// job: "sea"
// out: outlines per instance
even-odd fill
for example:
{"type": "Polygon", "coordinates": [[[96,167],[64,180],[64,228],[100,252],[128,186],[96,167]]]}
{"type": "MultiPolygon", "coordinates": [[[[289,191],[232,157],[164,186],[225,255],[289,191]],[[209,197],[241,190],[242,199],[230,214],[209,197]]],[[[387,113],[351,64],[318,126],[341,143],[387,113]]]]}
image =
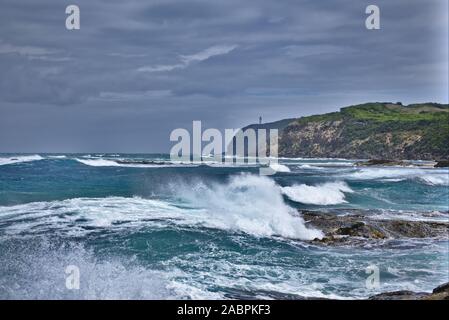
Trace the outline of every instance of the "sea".
{"type": "Polygon", "coordinates": [[[0,299],[295,299],[299,298],[364,299],[380,292],[406,290],[429,292],[435,287],[449,280],[449,243],[447,239],[390,239],[338,246],[324,245],[312,240],[323,236],[323,232],[310,226],[300,213],[305,210],[323,212],[327,214],[348,215],[361,212],[375,219],[392,219],[449,222],[448,201],[449,172],[447,168],[434,168],[426,161],[411,161],[407,167],[356,167],[356,160],[338,159],[279,158],[273,168],[276,174],[265,176],[259,174],[260,165],[249,163],[225,163],[205,157],[202,163],[171,161],[167,154],[93,154],[0,154],[0,299]],[[369,282],[375,271],[378,282],[369,282]]]}

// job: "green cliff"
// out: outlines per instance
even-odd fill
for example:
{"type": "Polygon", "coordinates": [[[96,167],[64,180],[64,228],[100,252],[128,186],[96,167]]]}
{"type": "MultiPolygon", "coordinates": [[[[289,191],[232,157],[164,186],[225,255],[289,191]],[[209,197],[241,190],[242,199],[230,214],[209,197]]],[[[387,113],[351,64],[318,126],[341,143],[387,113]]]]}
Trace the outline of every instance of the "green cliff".
{"type": "Polygon", "coordinates": [[[449,158],[449,105],[432,103],[414,104],[404,106],[400,103],[367,103],[342,108],[337,112],[278,121],[270,124],[252,125],[246,128],[278,128],[280,133],[279,146],[279,155],[287,157],[318,157],[396,159],[407,159],[440,160],[449,158]]]}

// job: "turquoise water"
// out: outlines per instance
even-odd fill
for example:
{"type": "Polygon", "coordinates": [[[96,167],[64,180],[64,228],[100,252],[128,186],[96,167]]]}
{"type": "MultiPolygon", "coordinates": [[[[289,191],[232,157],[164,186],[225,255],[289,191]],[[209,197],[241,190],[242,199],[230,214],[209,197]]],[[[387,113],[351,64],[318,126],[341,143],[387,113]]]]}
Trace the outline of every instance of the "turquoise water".
{"type": "Polygon", "coordinates": [[[276,175],[265,177],[259,175],[259,168],[252,165],[225,165],[211,161],[201,164],[172,163],[167,155],[85,154],[52,154],[26,155],[2,154],[0,159],[0,298],[93,298],[148,299],[283,298],[293,295],[338,298],[363,298],[379,292],[403,289],[427,291],[448,280],[448,242],[436,239],[388,241],[378,245],[333,248],[313,245],[306,241],[321,236],[321,232],[307,226],[296,209],[320,210],[340,214],[349,214],[354,209],[362,210],[378,219],[398,218],[402,219],[448,221],[448,170],[413,166],[403,168],[362,168],[354,166],[354,161],[339,159],[281,159],[276,175]],[[80,268],[80,290],[68,290],[65,285],[65,269],[69,264],[80,268]],[[366,287],[366,267],[376,265],[380,270],[380,288],[370,289],[366,287]]]}

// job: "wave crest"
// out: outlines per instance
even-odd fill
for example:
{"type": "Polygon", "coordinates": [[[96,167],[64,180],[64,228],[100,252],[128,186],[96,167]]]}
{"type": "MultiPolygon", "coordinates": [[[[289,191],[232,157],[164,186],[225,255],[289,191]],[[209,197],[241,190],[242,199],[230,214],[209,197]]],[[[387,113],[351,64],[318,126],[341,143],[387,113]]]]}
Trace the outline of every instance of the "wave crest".
{"type": "Polygon", "coordinates": [[[346,183],[342,182],[333,182],[329,183],[326,183],[314,186],[304,184],[291,186],[282,188],[282,193],[292,200],[301,203],[305,204],[322,205],[333,205],[337,204],[346,203],[345,197],[345,193],[350,193],[354,192],[346,183]]]}
{"type": "Polygon", "coordinates": [[[207,185],[201,182],[194,184],[174,184],[174,197],[169,200],[115,197],[105,198],[78,198],[59,201],[30,203],[16,206],[0,207],[0,220],[7,235],[35,232],[54,232],[69,234],[83,234],[103,228],[121,228],[146,226],[156,228],[177,225],[184,225],[205,227],[245,233],[260,237],[278,236],[306,240],[323,237],[321,231],[307,228],[296,210],[285,204],[280,187],[270,178],[248,175],[241,175],[233,178],[226,184],[214,183],[207,185]]]}
{"type": "Polygon", "coordinates": [[[282,173],[291,172],[290,168],[287,166],[282,164],[276,163],[270,163],[269,168],[276,172],[282,173]]]}
{"type": "MultiPolygon", "coordinates": [[[[322,231],[306,228],[303,220],[294,209],[285,204],[280,187],[271,178],[253,175],[243,174],[231,178],[228,183],[207,185],[201,182],[193,186],[189,185],[182,186],[180,194],[183,200],[199,208],[205,208],[207,212],[207,223],[217,228],[237,230],[258,236],[270,236],[277,235],[290,238],[309,240],[323,237],[322,231]]],[[[179,184],[175,188],[179,193],[179,184]]]]}
{"type": "Polygon", "coordinates": [[[0,252],[0,260],[9,262],[0,264],[0,274],[8,274],[8,277],[0,277],[0,299],[70,299],[92,300],[101,299],[168,299],[191,298],[207,298],[206,293],[195,296],[187,296],[172,287],[177,283],[173,279],[176,274],[146,268],[133,259],[127,259],[117,256],[108,256],[106,260],[98,258],[93,251],[89,250],[78,244],[70,243],[60,246],[51,244],[47,239],[42,238],[40,242],[30,243],[12,243],[0,252]],[[66,288],[67,275],[65,271],[69,265],[78,268],[80,275],[79,290],[70,290],[66,288]]]}
{"type": "Polygon", "coordinates": [[[4,158],[0,158],[0,165],[6,165],[18,163],[28,162],[41,160],[45,159],[39,155],[28,155],[26,156],[21,156],[4,158]]]}
{"type": "Polygon", "coordinates": [[[347,178],[359,180],[375,180],[380,179],[392,182],[398,182],[404,180],[414,180],[429,185],[440,186],[438,185],[449,186],[449,171],[446,169],[430,169],[408,168],[364,168],[352,173],[347,176],[347,178]]]}
{"type": "Polygon", "coordinates": [[[150,163],[135,161],[126,161],[110,160],[101,158],[101,159],[97,158],[91,159],[83,159],[75,158],[75,160],[83,164],[88,166],[99,167],[116,167],[139,168],[154,168],[177,167],[197,167],[197,164],[181,163],[172,162],[150,163]]]}

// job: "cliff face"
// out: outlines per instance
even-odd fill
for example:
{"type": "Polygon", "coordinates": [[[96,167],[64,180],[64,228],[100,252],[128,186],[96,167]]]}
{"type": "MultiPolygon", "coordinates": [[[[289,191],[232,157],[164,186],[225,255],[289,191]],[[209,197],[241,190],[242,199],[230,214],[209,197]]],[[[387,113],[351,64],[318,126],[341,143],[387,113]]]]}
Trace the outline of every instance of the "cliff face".
{"type": "MultiPolygon", "coordinates": [[[[279,128],[280,135],[279,144],[279,155],[289,157],[323,157],[356,158],[409,159],[436,160],[449,158],[449,105],[429,103],[404,106],[400,104],[386,103],[368,103],[361,105],[346,107],[337,112],[295,119],[279,128]]],[[[252,124],[251,128],[258,127],[252,124]]]]}

